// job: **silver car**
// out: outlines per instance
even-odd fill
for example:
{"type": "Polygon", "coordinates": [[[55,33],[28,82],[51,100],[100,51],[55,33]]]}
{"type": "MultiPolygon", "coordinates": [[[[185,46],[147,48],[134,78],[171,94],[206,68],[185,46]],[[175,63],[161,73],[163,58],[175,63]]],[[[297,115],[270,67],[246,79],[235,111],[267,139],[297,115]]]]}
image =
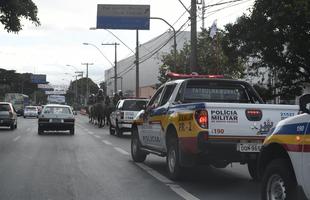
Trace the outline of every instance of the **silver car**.
{"type": "Polygon", "coordinates": [[[38,108],[35,106],[26,106],[24,110],[24,118],[29,117],[38,117],[38,108]]]}
{"type": "Polygon", "coordinates": [[[74,115],[70,106],[54,104],[49,104],[51,105],[46,105],[39,116],[38,125],[38,134],[40,135],[44,133],[44,131],[62,131],[69,130],[71,135],[74,135],[74,128],[75,120],[74,115]]]}
{"type": "Polygon", "coordinates": [[[13,130],[17,128],[17,114],[12,104],[8,102],[0,102],[0,126],[5,126],[10,127],[11,130],[13,130]]]}

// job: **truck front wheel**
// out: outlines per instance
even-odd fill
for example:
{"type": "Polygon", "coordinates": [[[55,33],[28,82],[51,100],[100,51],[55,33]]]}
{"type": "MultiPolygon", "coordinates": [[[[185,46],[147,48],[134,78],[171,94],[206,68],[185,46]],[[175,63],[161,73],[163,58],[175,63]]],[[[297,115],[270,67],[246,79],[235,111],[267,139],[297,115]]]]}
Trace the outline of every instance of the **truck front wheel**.
{"type": "Polygon", "coordinates": [[[141,150],[141,144],[139,138],[138,131],[136,127],[133,127],[132,131],[131,144],[131,155],[134,162],[144,162],[146,158],[147,154],[141,150]]]}
{"type": "Polygon", "coordinates": [[[181,178],[183,168],[180,166],[179,151],[177,138],[170,138],[168,142],[168,151],[166,159],[167,166],[170,179],[175,180],[177,180],[181,178]]]}
{"type": "Polygon", "coordinates": [[[284,159],[278,159],[271,161],[271,162],[267,167],[263,176],[262,182],[261,195],[262,199],[265,200],[276,200],[278,199],[283,200],[287,200],[294,199],[295,194],[296,190],[296,181],[292,170],[288,161],[284,159]]]}

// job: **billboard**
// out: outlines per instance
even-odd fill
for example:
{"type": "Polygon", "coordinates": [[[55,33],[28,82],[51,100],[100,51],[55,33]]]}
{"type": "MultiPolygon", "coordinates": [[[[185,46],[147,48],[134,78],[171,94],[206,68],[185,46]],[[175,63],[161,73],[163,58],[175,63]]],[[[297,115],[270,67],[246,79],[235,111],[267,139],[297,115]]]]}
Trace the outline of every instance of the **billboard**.
{"type": "Polygon", "coordinates": [[[150,26],[150,5],[123,5],[103,4],[97,4],[97,29],[114,29],[145,30],[149,30],[150,26]]]}
{"type": "Polygon", "coordinates": [[[65,95],[66,93],[66,91],[45,91],[45,94],[48,95],[65,95]]]}
{"type": "Polygon", "coordinates": [[[64,104],[65,102],[65,96],[59,95],[49,95],[47,99],[49,103],[64,104]]]}
{"type": "Polygon", "coordinates": [[[46,75],[44,74],[32,74],[30,78],[31,78],[31,82],[37,84],[44,84],[48,83],[46,81],[46,75]]]}

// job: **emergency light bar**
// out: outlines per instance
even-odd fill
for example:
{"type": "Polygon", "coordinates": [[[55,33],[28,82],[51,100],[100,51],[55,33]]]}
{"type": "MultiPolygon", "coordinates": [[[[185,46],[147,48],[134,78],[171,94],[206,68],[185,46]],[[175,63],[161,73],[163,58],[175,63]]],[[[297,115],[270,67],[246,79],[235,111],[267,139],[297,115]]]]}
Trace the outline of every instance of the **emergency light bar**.
{"type": "Polygon", "coordinates": [[[170,72],[168,74],[167,72],[167,77],[171,78],[172,79],[179,79],[194,78],[224,78],[224,75],[207,75],[191,74],[181,74],[170,72]]]}

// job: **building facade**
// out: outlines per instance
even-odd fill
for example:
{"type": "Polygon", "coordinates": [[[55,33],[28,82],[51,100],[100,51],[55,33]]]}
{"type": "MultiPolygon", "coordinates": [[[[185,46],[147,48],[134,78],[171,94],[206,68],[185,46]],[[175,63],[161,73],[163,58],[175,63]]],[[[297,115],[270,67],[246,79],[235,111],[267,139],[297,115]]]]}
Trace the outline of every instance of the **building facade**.
{"type": "MultiPolygon", "coordinates": [[[[170,53],[173,49],[173,32],[169,31],[139,46],[139,77],[139,86],[140,97],[148,98],[153,95],[155,88],[156,84],[159,83],[158,78],[159,73],[159,69],[162,64],[161,59],[163,55],[170,53]]],[[[122,60],[118,61],[117,66],[117,90],[122,90],[126,96],[135,96],[136,81],[136,77],[135,54],[129,57],[122,60]]],[[[105,71],[105,79],[107,87],[107,94],[112,97],[114,90],[114,68],[111,68],[105,71]]],[[[190,41],[190,32],[177,32],[176,42],[177,40],[177,48],[178,50],[182,49],[185,43],[190,41]]]]}

